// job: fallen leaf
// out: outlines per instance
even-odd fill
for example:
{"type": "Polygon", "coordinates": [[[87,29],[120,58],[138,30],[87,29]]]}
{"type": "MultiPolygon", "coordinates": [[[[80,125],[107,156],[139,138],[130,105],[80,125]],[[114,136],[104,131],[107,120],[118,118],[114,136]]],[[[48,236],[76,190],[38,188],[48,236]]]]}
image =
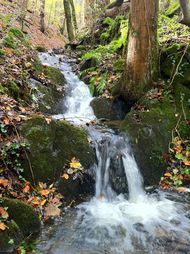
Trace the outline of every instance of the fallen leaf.
{"type": "Polygon", "coordinates": [[[69,179],[69,175],[67,174],[63,174],[62,178],[66,179],[67,181],[69,179]]]}
{"type": "Polygon", "coordinates": [[[5,224],[6,223],[1,222],[0,225],[0,230],[4,231],[5,230],[8,228],[5,224]]]}
{"type": "Polygon", "coordinates": [[[4,187],[4,188],[8,186],[9,184],[9,180],[5,179],[0,179],[0,186],[4,187]]]}
{"type": "Polygon", "coordinates": [[[23,190],[24,193],[28,193],[30,190],[30,182],[27,182],[25,185],[24,189],[23,190]]]}
{"type": "Polygon", "coordinates": [[[183,162],[186,166],[190,166],[190,161],[183,161],[183,162]]]}
{"type": "Polygon", "coordinates": [[[41,190],[40,193],[41,195],[47,197],[50,192],[50,190],[46,189],[45,190],[41,190]]]}
{"type": "Polygon", "coordinates": [[[6,219],[10,216],[9,215],[5,208],[1,207],[0,208],[0,217],[4,219],[6,219]]]}
{"type": "Polygon", "coordinates": [[[169,177],[173,176],[171,174],[171,173],[168,172],[164,174],[164,176],[169,177]]]}
{"type": "Polygon", "coordinates": [[[61,212],[61,210],[57,207],[51,204],[47,204],[49,205],[45,208],[45,216],[48,217],[59,217],[61,212]]]}
{"type": "Polygon", "coordinates": [[[70,163],[70,167],[75,169],[79,169],[83,167],[82,166],[80,162],[78,162],[80,161],[75,158],[72,158],[71,162],[70,163]]]}

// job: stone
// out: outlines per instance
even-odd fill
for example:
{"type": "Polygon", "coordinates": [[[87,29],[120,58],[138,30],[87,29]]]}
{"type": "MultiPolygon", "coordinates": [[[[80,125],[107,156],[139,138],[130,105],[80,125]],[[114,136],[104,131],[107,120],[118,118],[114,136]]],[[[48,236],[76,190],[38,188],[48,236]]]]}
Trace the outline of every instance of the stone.
{"type": "MultiPolygon", "coordinates": [[[[73,126],[73,125],[67,122],[62,120],[58,121],[54,120],[47,122],[44,117],[36,116],[34,115],[33,117],[21,126],[21,132],[24,137],[30,146],[30,153],[28,153],[29,159],[31,164],[35,182],[38,183],[39,181],[46,182],[52,182],[58,180],[64,171],[65,164],[69,162],[74,157],[80,160],[80,162],[85,169],[89,168],[94,164],[95,158],[95,153],[93,149],[90,145],[87,138],[88,136],[86,131],[82,128],[73,126]]],[[[24,170],[23,176],[28,180],[33,180],[30,167],[28,166],[28,162],[26,159],[23,164],[24,170]]]]}
{"type": "Polygon", "coordinates": [[[12,253],[15,249],[19,247],[24,239],[24,237],[21,231],[16,223],[12,220],[10,222],[9,220],[6,224],[8,228],[4,231],[0,231],[0,253],[12,253]]]}
{"type": "Polygon", "coordinates": [[[124,101],[120,98],[115,98],[117,99],[102,97],[97,97],[92,100],[91,104],[90,104],[93,109],[95,115],[98,119],[102,119],[117,120],[124,118],[128,109],[124,101]]]}
{"type": "MultiPolygon", "coordinates": [[[[182,138],[187,138],[190,134],[190,129],[187,124],[186,125],[180,101],[180,95],[178,95],[178,91],[183,91],[184,97],[184,108],[187,120],[190,116],[190,105],[187,103],[190,98],[190,93],[189,89],[179,84],[178,84],[176,92],[174,95],[175,99],[173,102],[167,97],[161,100],[155,99],[142,99],[140,105],[143,106],[144,110],[140,110],[132,109],[126,116],[120,127],[121,131],[124,131],[128,135],[133,152],[136,160],[144,179],[145,186],[149,186],[158,185],[161,178],[167,167],[163,156],[168,153],[169,145],[172,139],[172,132],[175,128],[181,116],[181,121],[179,125],[179,131],[182,138]]],[[[122,167],[118,166],[120,162],[118,157],[118,161],[115,160],[112,166],[110,174],[111,174],[112,184],[113,188],[119,193],[124,192],[127,188],[127,184],[122,167]],[[119,167],[121,170],[117,171],[119,167]]]]}
{"type": "Polygon", "coordinates": [[[89,58],[85,60],[83,60],[80,66],[80,71],[83,71],[90,68],[98,66],[100,64],[99,60],[95,57],[90,57],[92,58],[89,58]]]}
{"type": "Polygon", "coordinates": [[[9,218],[13,220],[17,225],[21,231],[24,237],[26,237],[32,234],[37,233],[41,230],[40,229],[41,225],[40,220],[33,207],[30,206],[21,201],[14,199],[5,198],[1,198],[0,200],[1,206],[9,208],[7,210],[7,211],[9,215],[9,218]]]}

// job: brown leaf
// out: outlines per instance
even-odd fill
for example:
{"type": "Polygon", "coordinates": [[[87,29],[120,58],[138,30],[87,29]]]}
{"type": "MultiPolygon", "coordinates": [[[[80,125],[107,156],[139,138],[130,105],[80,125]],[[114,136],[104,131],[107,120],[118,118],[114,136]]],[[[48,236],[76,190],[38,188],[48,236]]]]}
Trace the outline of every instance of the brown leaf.
{"type": "Polygon", "coordinates": [[[190,161],[183,161],[183,162],[186,166],[190,166],[190,161]]]}
{"type": "Polygon", "coordinates": [[[49,205],[45,208],[45,216],[48,217],[59,217],[61,212],[61,211],[58,207],[51,204],[47,204],[49,205]]]}
{"type": "Polygon", "coordinates": [[[0,225],[0,230],[4,231],[5,230],[8,228],[5,224],[6,223],[1,222],[0,225]]]}
{"type": "Polygon", "coordinates": [[[67,174],[63,174],[62,178],[66,179],[67,181],[69,179],[69,175],[67,174]]]}
{"type": "Polygon", "coordinates": [[[0,207],[0,217],[4,218],[2,219],[7,219],[9,216],[8,212],[4,209],[6,208],[0,207]]]}
{"type": "Polygon", "coordinates": [[[0,179],[0,186],[4,187],[4,188],[8,186],[9,184],[9,180],[5,179],[0,179]]]}

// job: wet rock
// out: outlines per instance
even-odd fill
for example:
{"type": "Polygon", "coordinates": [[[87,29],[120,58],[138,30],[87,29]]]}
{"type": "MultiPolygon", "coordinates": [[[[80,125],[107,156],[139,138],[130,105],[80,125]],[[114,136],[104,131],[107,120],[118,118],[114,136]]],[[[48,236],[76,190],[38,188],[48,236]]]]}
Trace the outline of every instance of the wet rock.
{"type": "Polygon", "coordinates": [[[6,223],[6,224],[8,228],[4,231],[0,231],[0,253],[12,253],[16,248],[20,246],[24,238],[24,237],[21,231],[16,223],[12,220],[6,223]]]}
{"type": "MultiPolygon", "coordinates": [[[[18,226],[19,228],[24,236],[25,237],[29,236],[31,234],[38,233],[40,229],[41,226],[39,218],[36,213],[33,207],[30,206],[21,201],[7,198],[1,198],[0,201],[1,205],[8,208],[7,211],[9,215],[9,218],[13,220],[16,224],[17,226],[15,226],[15,227],[18,232],[18,226]]],[[[21,239],[21,233],[19,233],[20,237],[21,239]]]]}
{"type": "Polygon", "coordinates": [[[95,57],[90,57],[92,58],[89,58],[83,61],[80,66],[80,71],[83,71],[90,68],[98,66],[100,64],[99,60],[95,57]]]}
{"type": "MultiPolygon", "coordinates": [[[[30,148],[29,159],[31,163],[35,181],[36,183],[40,181],[44,182],[53,181],[59,179],[64,170],[64,166],[74,157],[80,160],[80,162],[85,169],[88,169],[94,163],[95,159],[95,153],[93,149],[89,144],[87,138],[87,134],[85,130],[81,128],[72,125],[63,120],[59,121],[50,120],[50,122],[46,121],[45,118],[37,116],[33,116],[33,118],[29,120],[21,126],[21,132],[24,137],[30,144],[30,148]]],[[[24,171],[23,175],[26,179],[33,180],[31,174],[31,170],[28,164],[27,160],[23,163],[24,171]]]]}
{"type": "Polygon", "coordinates": [[[34,64],[34,72],[32,75],[33,78],[31,79],[32,89],[32,95],[33,99],[38,105],[40,111],[44,113],[56,114],[56,113],[60,112],[60,108],[62,107],[62,102],[64,95],[64,90],[65,80],[64,76],[62,72],[56,68],[48,66],[43,66],[40,61],[36,60],[34,64]],[[43,80],[39,80],[39,75],[40,77],[42,73],[46,77],[43,82],[43,80]]]}
{"type": "Polygon", "coordinates": [[[95,190],[94,189],[95,183],[94,179],[90,174],[84,173],[79,176],[74,175],[70,175],[69,179],[60,178],[58,182],[58,189],[60,193],[64,196],[64,200],[67,202],[70,202],[71,200],[75,200],[81,196],[79,195],[87,194],[89,195],[90,194],[94,195],[95,190]]]}
{"type": "Polygon", "coordinates": [[[96,97],[98,98],[94,98],[91,103],[91,107],[93,108],[94,113],[98,119],[102,119],[101,118],[105,119],[114,120],[118,120],[124,118],[128,109],[125,103],[122,99],[119,98],[113,99],[102,97],[96,97]]]}
{"type": "MultiPolygon", "coordinates": [[[[186,125],[183,116],[182,109],[180,105],[180,95],[177,96],[178,92],[176,92],[175,99],[175,104],[166,98],[160,101],[157,99],[144,99],[142,102],[144,109],[139,111],[139,110],[132,109],[127,115],[121,126],[121,130],[127,132],[131,143],[132,149],[138,165],[144,178],[145,186],[158,185],[161,177],[167,166],[164,161],[164,156],[168,151],[169,143],[172,138],[172,132],[176,126],[176,125],[181,115],[181,120],[179,128],[180,135],[184,138],[187,138],[190,134],[190,130],[187,124],[186,125]]],[[[118,167],[116,161],[114,161],[111,173],[113,178],[112,185],[117,192],[122,192],[127,189],[127,184],[125,179],[123,170],[119,171],[117,169],[122,167],[118,167]],[[113,166],[115,162],[116,166],[113,166]]],[[[186,113],[186,117],[190,118],[190,109],[188,103],[190,96],[189,89],[179,84],[176,88],[177,89],[184,93],[184,109],[186,113]]]]}

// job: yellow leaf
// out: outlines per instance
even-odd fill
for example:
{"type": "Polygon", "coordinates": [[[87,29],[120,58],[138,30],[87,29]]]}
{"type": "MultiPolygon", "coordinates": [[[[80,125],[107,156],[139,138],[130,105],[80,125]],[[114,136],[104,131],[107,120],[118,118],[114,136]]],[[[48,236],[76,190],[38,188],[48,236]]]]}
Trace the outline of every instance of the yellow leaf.
{"type": "Polygon", "coordinates": [[[169,177],[173,176],[171,174],[171,173],[168,172],[164,174],[164,176],[169,177]]]}
{"type": "Polygon", "coordinates": [[[62,177],[67,180],[69,179],[69,175],[67,174],[63,174],[63,176],[62,177]]]}
{"type": "Polygon", "coordinates": [[[183,162],[186,166],[190,166],[190,161],[183,161],[183,162]]]}
{"type": "Polygon", "coordinates": [[[80,162],[78,161],[80,160],[78,160],[74,158],[73,158],[70,163],[70,167],[76,169],[80,169],[82,166],[80,162]]]}
{"type": "Polygon", "coordinates": [[[41,195],[46,197],[46,195],[47,197],[50,192],[50,190],[46,189],[45,190],[41,190],[40,193],[41,195]]]}
{"type": "Polygon", "coordinates": [[[8,228],[2,221],[0,224],[0,230],[4,231],[5,230],[8,228]]]}
{"type": "Polygon", "coordinates": [[[47,201],[46,199],[41,202],[41,206],[44,206],[47,201]]]}

